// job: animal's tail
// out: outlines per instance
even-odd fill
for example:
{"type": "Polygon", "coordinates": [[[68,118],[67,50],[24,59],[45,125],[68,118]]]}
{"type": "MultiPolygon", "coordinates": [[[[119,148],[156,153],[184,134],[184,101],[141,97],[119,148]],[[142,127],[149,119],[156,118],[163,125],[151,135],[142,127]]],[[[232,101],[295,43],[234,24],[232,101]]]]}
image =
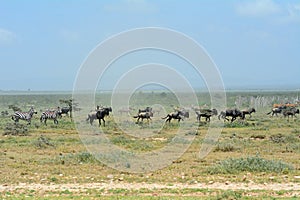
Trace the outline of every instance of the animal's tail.
{"type": "Polygon", "coordinates": [[[161,118],[164,119],[165,119],[169,117],[169,115],[166,115],[168,116],[161,118]]]}
{"type": "Polygon", "coordinates": [[[268,111],[267,115],[271,114],[272,112],[273,111],[269,112],[268,111]]]}
{"type": "Polygon", "coordinates": [[[133,118],[138,118],[138,116],[133,116],[133,118]]]}

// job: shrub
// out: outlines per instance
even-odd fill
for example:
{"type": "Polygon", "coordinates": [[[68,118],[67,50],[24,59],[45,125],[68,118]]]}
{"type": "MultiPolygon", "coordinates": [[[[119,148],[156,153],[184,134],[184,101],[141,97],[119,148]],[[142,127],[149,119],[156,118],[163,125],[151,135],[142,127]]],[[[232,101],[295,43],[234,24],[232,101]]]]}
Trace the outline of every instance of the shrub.
{"type": "Polygon", "coordinates": [[[83,151],[85,152],[72,153],[64,154],[60,153],[59,156],[54,159],[53,162],[63,164],[63,165],[67,163],[70,164],[78,164],[95,163],[100,163],[94,155],[88,152],[83,151]]]}
{"type": "Polygon", "coordinates": [[[271,141],[275,143],[285,143],[285,137],[281,134],[275,134],[277,135],[272,135],[270,138],[271,141]]]}
{"type": "Polygon", "coordinates": [[[23,136],[27,136],[28,134],[28,130],[27,125],[19,123],[7,123],[4,129],[4,131],[3,135],[12,135],[23,136]]]}
{"type": "Polygon", "coordinates": [[[227,152],[231,152],[236,150],[237,149],[231,142],[227,142],[225,143],[218,143],[215,149],[215,151],[227,152]]]}
{"type": "Polygon", "coordinates": [[[208,173],[211,174],[230,174],[242,172],[268,172],[285,173],[294,169],[290,164],[285,163],[281,161],[269,160],[256,156],[255,157],[239,158],[232,159],[234,158],[232,158],[225,160],[222,161],[215,166],[212,167],[208,169],[208,173]]]}
{"type": "Polygon", "coordinates": [[[54,145],[50,140],[50,139],[42,135],[37,139],[37,140],[33,142],[34,145],[39,148],[45,148],[49,146],[55,147],[54,146],[54,145]]]}

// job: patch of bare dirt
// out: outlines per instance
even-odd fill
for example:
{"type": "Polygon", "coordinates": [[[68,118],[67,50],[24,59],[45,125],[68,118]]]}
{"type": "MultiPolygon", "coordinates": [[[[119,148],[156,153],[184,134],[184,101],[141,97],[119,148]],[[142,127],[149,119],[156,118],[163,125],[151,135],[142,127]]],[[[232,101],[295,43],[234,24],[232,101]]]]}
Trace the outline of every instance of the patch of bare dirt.
{"type": "Polygon", "coordinates": [[[154,184],[142,183],[116,183],[113,182],[109,183],[96,183],[76,184],[78,183],[68,184],[33,184],[21,183],[17,185],[0,185],[0,192],[17,191],[21,190],[25,190],[50,191],[57,192],[67,190],[74,192],[85,191],[91,189],[103,189],[107,190],[112,189],[120,189],[137,190],[145,188],[150,189],[207,189],[230,190],[244,190],[248,191],[255,190],[285,191],[293,191],[293,195],[300,195],[300,183],[273,183],[269,184],[243,183],[232,183],[228,182],[222,183],[214,183],[208,184],[204,183],[188,184],[183,184],[179,183],[168,185],[160,184],[152,183],[154,184]]]}

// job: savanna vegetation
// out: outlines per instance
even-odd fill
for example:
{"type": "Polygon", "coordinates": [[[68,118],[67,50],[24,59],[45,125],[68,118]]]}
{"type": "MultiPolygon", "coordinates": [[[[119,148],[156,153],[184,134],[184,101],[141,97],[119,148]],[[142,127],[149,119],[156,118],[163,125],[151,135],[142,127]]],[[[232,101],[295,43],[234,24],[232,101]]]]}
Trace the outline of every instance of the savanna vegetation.
{"type": "MultiPolygon", "coordinates": [[[[117,170],[109,167],[98,160],[86,149],[76,128],[75,123],[90,126],[85,120],[86,116],[82,116],[82,121],[74,122],[68,115],[58,119],[59,123],[55,125],[50,119],[47,126],[39,122],[40,113],[46,109],[66,106],[65,101],[73,98],[71,94],[0,94],[0,199],[55,199],[59,198],[64,199],[131,199],[193,199],[197,197],[204,199],[259,199],[284,198],[297,199],[300,195],[300,133],[299,118],[272,117],[266,114],[272,107],[273,103],[292,102],[299,98],[297,92],[227,92],[227,107],[232,108],[237,107],[241,109],[255,107],[257,112],[243,120],[238,119],[232,123],[226,122],[219,138],[212,151],[204,159],[199,159],[199,150],[206,135],[210,123],[203,121],[198,123],[194,111],[190,110],[190,117],[181,122],[184,126],[186,133],[194,138],[192,143],[182,156],[171,164],[159,170],[145,173],[131,173],[117,170]],[[14,109],[19,108],[23,111],[27,111],[33,105],[38,114],[34,115],[30,126],[24,120],[17,123],[10,119],[14,109]]],[[[130,101],[131,113],[115,116],[111,115],[106,118],[106,126],[102,127],[103,133],[113,144],[132,152],[149,152],[163,147],[171,141],[180,126],[176,120],[163,126],[162,116],[171,111],[179,104],[175,96],[167,92],[138,92],[133,95],[130,101]],[[144,121],[136,124],[136,120],[132,116],[136,114],[138,109],[153,105],[162,105],[165,110],[155,114],[150,122],[144,121]],[[127,131],[131,131],[136,134],[145,130],[153,130],[153,134],[145,139],[124,133],[118,126],[114,118],[120,119],[127,131]]],[[[110,106],[110,93],[96,94],[95,102],[99,105],[110,106]]],[[[197,93],[200,106],[210,106],[210,96],[206,93],[197,93]]],[[[98,122],[94,121],[93,128],[98,129],[98,122]]],[[[211,120],[218,120],[215,115],[211,120]]]]}

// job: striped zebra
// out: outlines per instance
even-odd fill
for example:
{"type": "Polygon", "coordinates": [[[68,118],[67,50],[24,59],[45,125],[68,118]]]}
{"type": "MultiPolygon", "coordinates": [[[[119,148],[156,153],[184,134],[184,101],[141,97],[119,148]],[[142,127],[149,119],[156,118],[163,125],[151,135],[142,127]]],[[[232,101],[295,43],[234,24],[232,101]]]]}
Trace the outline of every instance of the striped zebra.
{"type": "Polygon", "coordinates": [[[28,112],[21,112],[19,111],[15,112],[13,116],[12,115],[12,120],[14,120],[16,124],[19,120],[19,119],[24,120],[26,120],[30,126],[31,122],[31,118],[33,117],[33,114],[37,114],[37,113],[32,106],[28,112]]]}
{"type": "Polygon", "coordinates": [[[48,110],[42,113],[40,119],[41,124],[44,120],[45,125],[47,125],[46,121],[48,120],[46,119],[53,119],[54,123],[54,124],[58,124],[58,122],[57,118],[61,115],[61,110],[59,106],[57,109],[58,110],[48,110]]]}

